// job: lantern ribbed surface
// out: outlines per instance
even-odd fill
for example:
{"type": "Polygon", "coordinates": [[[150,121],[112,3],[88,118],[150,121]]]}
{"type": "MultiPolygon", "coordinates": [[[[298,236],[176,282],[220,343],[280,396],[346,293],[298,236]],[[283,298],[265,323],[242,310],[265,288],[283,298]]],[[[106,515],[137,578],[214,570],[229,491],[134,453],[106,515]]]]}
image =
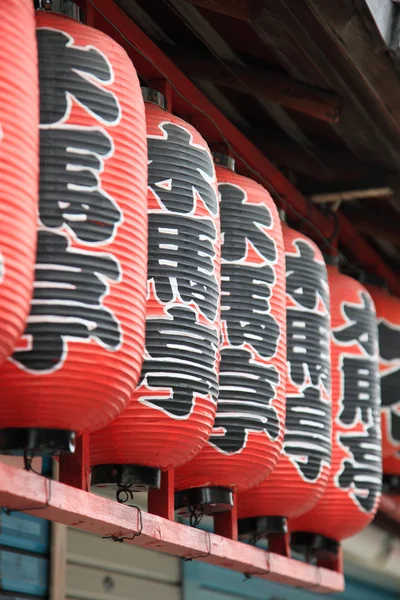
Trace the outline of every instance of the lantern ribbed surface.
{"type": "Polygon", "coordinates": [[[0,212],[0,366],[11,353],[24,328],[32,292],[36,241],[36,218],[38,199],[38,170],[39,166],[38,149],[39,95],[37,76],[37,54],[33,3],[16,0],[0,0],[0,212]]]}
{"type": "Polygon", "coordinates": [[[312,508],[322,495],[326,487],[330,468],[332,447],[331,436],[332,420],[331,399],[330,328],[328,274],[320,249],[310,239],[283,224],[283,235],[286,259],[287,350],[286,409],[285,435],[282,454],[274,470],[262,484],[237,496],[238,519],[257,517],[280,517],[291,518],[299,516],[312,508]]]}
{"type": "Polygon", "coordinates": [[[386,289],[373,285],[368,285],[367,288],[375,304],[378,324],[381,396],[382,442],[383,458],[388,457],[400,450],[400,327],[400,299],[390,294],[386,289]]]}
{"type": "Polygon", "coordinates": [[[377,328],[374,304],[367,290],[357,281],[339,272],[336,267],[328,266],[330,292],[332,333],[331,338],[333,434],[332,451],[332,464],[328,484],[323,496],[312,510],[288,523],[292,532],[303,532],[320,535],[335,541],[341,541],[359,532],[371,522],[378,506],[381,492],[382,467],[381,462],[380,405],[377,328]]]}
{"type": "Polygon", "coordinates": [[[121,464],[145,466],[164,470],[182,464],[198,453],[210,435],[216,411],[219,354],[218,345],[220,326],[220,226],[216,176],[211,153],[205,141],[195,129],[186,122],[152,103],[146,103],[149,175],[148,197],[149,211],[149,249],[146,346],[140,381],[125,412],[109,426],[91,437],[91,465],[121,464]]]}
{"type": "Polygon", "coordinates": [[[223,239],[221,277],[222,296],[221,305],[221,357],[218,408],[213,430],[209,441],[196,458],[175,472],[176,491],[209,487],[222,487],[237,491],[245,490],[262,481],[273,469],[278,459],[282,446],[285,411],[286,338],[284,254],[281,225],[276,208],[268,192],[258,184],[225,168],[217,166],[218,187],[221,197],[221,234],[223,239]]]}
{"type": "MultiPolygon", "coordinates": [[[[70,18],[39,11],[36,16],[39,55],[40,103],[40,188],[37,255],[34,294],[26,329],[14,353],[1,372],[0,424],[2,428],[47,428],[88,432],[104,426],[124,409],[135,387],[140,373],[144,344],[147,252],[146,138],[144,105],[136,72],[125,51],[109,37],[70,18]]],[[[25,56],[29,51],[26,47],[19,51],[25,56]]]]}

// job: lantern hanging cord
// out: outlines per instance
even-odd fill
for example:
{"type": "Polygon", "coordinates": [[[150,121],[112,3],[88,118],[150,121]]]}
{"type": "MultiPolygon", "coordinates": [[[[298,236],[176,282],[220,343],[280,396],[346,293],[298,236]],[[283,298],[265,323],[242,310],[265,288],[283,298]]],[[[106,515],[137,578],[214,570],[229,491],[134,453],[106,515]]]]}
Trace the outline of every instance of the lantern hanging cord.
{"type": "MultiPolygon", "coordinates": [[[[143,52],[132,43],[92,0],[87,0],[93,7],[118,33],[131,48],[152,64],[152,65],[171,86],[178,96],[184,100],[192,107],[203,115],[212,123],[219,133],[227,146],[239,161],[245,165],[248,170],[260,180],[262,181],[266,189],[280,202],[285,206],[301,221],[307,224],[314,232],[318,238],[324,240],[324,245],[334,250],[343,262],[348,262],[342,253],[334,246],[332,238],[330,239],[324,235],[314,223],[295,208],[291,204],[287,199],[281,196],[268,180],[267,180],[255,169],[249,165],[231,145],[216,122],[207,112],[187,98],[184,94],[180,92],[171,80],[164,73],[160,67],[143,52]]],[[[336,231],[333,236],[337,236],[336,231]]]]}
{"type": "Polygon", "coordinates": [[[189,505],[188,508],[190,515],[189,519],[190,523],[190,526],[194,528],[198,527],[201,522],[204,515],[204,511],[202,506],[199,510],[195,505],[189,505]]]}
{"type": "Polygon", "coordinates": [[[129,500],[133,500],[134,498],[133,493],[131,489],[131,485],[126,485],[118,484],[118,488],[116,492],[116,499],[118,503],[123,504],[127,503],[129,500]]]}
{"type": "MultiPolygon", "coordinates": [[[[131,536],[116,536],[118,535],[103,536],[102,539],[110,539],[115,542],[123,543],[125,541],[131,541],[138,537],[142,534],[143,530],[143,518],[141,509],[135,505],[129,505],[130,508],[135,508],[138,512],[139,526],[139,530],[131,536]]],[[[123,501],[119,503],[124,503],[123,501]]],[[[132,496],[133,499],[133,493],[132,496]]]]}
{"type": "Polygon", "coordinates": [[[207,552],[203,554],[201,554],[191,557],[182,557],[183,561],[188,562],[192,562],[190,561],[203,558],[207,558],[211,553],[212,548],[212,544],[210,532],[206,532],[205,531],[207,543],[206,541],[207,552]]]}

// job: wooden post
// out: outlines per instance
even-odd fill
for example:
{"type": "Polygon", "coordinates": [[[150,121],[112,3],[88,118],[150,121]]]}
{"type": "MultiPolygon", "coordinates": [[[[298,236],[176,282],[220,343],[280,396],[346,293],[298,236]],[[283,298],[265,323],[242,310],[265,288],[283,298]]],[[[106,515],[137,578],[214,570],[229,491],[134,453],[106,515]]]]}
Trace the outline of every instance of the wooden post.
{"type": "Polygon", "coordinates": [[[238,539],[238,522],[237,513],[236,498],[234,493],[234,505],[231,511],[227,511],[214,514],[214,533],[222,536],[229,539],[237,541],[238,539]]]}
{"type": "Polygon", "coordinates": [[[90,452],[89,435],[87,434],[77,438],[76,449],[74,454],[60,456],[59,467],[59,478],[60,482],[85,491],[89,491],[90,485],[90,452]]]}
{"type": "Polygon", "coordinates": [[[154,514],[172,521],[174,520],[174,470],[171,470],[162,472],[161,477],[161,485],[159,490],[152,488],[149,490],[148,497],[148,512],[154,514]]]}
{"type": "Polygon", "coordinates": [[[268,536],[268,551],[278,554],[282,556],[290,557],[290,550],[289,537],[288,533],[269,533],[268,536]]]}
{"type": "Polygon", "coordinates": [[[167,110],[172,113],[172,105],[173,89],[171,84],[165,79],[156,79],[150,81],[151,87],[153,88],[165,96],[167,104],[167,110]]]}

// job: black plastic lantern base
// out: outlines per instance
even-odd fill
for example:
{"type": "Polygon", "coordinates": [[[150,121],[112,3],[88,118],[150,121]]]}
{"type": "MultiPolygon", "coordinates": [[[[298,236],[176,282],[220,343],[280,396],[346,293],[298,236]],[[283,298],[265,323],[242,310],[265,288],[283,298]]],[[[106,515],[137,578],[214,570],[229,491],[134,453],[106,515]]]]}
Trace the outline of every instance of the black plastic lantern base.
{"type": "Polygon", "coordinates": [[[382,489],[383,493],[390,495],[400,495],[400,475],[392,475],[384,474],[382,482],[382,489]]]}
{"type": "Polygon", "coordinates": [[[276,533],[287,533],[287,523],[286,518],[282,517],[267,516],[265,517],[259,517],[243,518],[238,520],[238,532],[239,540],[246,541],[254,541],[267,538],[269,534],[276,533]]]}
{"type": "Polygon", "coordinates": [[[147,467],[138,465],[116,464],[108,464],[104,465],[97,465],[92,467],[91,476],[91,485],[98,487],[115,489],[122,488],[128,488],[133,492],[146,491],[150,488],[154,488],[159,489],[161,482],[161,470],[157,468],[147,467]]]}
{"type": "Polygon", "coordinates": [[[292,550],[304,556],[307,560],[312,559],[317,559],[329,556],[334,557],[338,556],[340,548],[340,543],[337,541],[327,537],[307,532],[297,532],[291,534],[290,544],[292,550]]]}
{"type": "Polygon", "coordinates": [[[233,506],[233,494],[231,489],[220,487],[206,487],[202,488],[194,488],[180,491],[175,493],[175,510],[180,516],[189,517],[193,510],[201,511],[206,515],[211,515],[232,510],[233,506]]]}
{"type": "Polygon", "coordinates": [[[20,456],[25,454],[31,456],[57,456],[61,454],[70,454],[75,451],[76,437],[75,432],[66,430],[37,428],[8,428],[0,430],[0,453],[20,456]]]}

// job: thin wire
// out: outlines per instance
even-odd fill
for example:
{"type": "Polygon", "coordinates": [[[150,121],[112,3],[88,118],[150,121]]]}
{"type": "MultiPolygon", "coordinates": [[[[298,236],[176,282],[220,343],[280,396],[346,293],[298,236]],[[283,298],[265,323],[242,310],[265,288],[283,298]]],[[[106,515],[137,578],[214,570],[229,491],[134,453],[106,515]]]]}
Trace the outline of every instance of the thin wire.
{"type": "Polygon", "coordinates": [[[97,11],[119,34],[131,48],[145,58],[162,76],[171,86],[177,95],[188,103],[193,108],[203,115],[212,123],[219,133],[227,146],[240,162],[244,164],[249,171],[263,182],[267,190],[277,199],[292,211],[299,220],[307,224],[316,234],[320,238],[324,241],[326,246],[334,250],[343,261],[347,262],[347,260],[341,252],[333,245],[333,241],[325,236],[312,221],[303,215],[289,203],[290,202],[281,196],[270,182],[265,179],[259,172],[248,164],[231,145],[214,119],[204,110],[189,99],[182,93],[179,90],[158,65],[136,46],[132,44],[128,38],[119,29],[92,0],[88,0],[97,11]]]}
{"type": "MultiPolygon", "coordinates": [[[[118,535],[103,536],[102,539],[110,539],[115,542],[123,543],[125,541],[131,541],[138,537],[142,534],[143,530],[143,523],[142,512],[140,508],[138,506],[134,505],[129,505],[130,508],[134,508],[137,509],[139,518],[139,531],[131,536],[130,537],[126,536],[116,536],[118,535]]],[[[123,503],[125,502],[121,502],[119,503],[123,503]]]]}
{"type": "Polygon", "coordinates": [[[192,557],[182,557],[183,561],[187,562],[191,562],[193,560],[202,558],[206,558],[211,555],[212,545],[210,532],[205,531],[207,532],[203,532],[206,534],[207,543],[206,546],[208,551],[204,554],[200,554],[192,557]]]}

